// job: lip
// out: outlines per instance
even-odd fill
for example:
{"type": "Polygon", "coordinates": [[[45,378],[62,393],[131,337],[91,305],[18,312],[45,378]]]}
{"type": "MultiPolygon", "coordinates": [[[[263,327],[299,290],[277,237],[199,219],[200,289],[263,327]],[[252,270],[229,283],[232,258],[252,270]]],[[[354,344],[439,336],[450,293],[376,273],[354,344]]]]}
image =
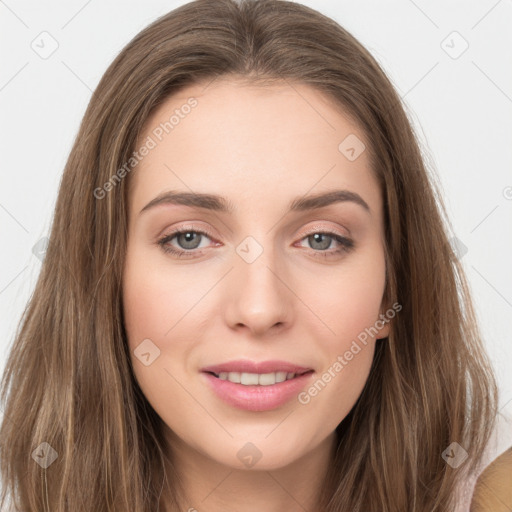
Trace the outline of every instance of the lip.
{"type": "Polygon", "coordinates": [[[313,369],[281,361],[272,361],[254,362],[246,360],[238,360],[205,367],[201,371],[206,382],[217,396],[227,404],[236,408],[253,412],[268,411],[282,406],[298,395],[311,380],[314,373],[313,369]],[[220,379],[211,373],[218,374],[222,372],[259,373],[272,373],[278,371],[299,374],[293,379],[267,386],[255,385],[244,385],[220,379]]]}

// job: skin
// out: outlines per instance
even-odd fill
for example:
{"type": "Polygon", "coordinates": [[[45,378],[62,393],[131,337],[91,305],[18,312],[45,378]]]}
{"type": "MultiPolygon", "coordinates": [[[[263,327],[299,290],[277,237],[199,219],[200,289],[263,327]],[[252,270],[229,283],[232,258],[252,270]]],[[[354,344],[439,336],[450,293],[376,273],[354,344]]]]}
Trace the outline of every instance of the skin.
{"type": "Polygon", "coordinates": [[[511,485],[512,471],[512,446],[493,461],[485,469],[479,477],[475,487],[474,494],[472,500],[470,512],[509,512],[512,508],[512,489],[511,485]]]}
{"type": "MultiPolygon", "coordinates": [[[[319,92],[306,85],[281,83],[271,86],[246,85],[232,78],[188,87],[164,102],[148,121],[140,143],[192,95],[199,104],[144,157],[130,177],[128,244],[123,279],[123,301],[127,334],[135,376],[148,401],[167,425],[169,448],[185,486],[186,498],[183,510],[234,511],[313,511],[335,441],[335,429],[353,407],[367,380],[376,343],[390,333],[388,322],[307,405],[293,399],[275,410],[255,412],[238,409],[219,399],[206,384],[201,367],[235,359],[267,360],[279,359],[315,369],[310,384],[331,367],[365,328],[372,327],[386,309],[382,303],[385,284],[384,232],[381,193],[370,169],[368,150],[351,162],[337,148],[350,133],[367,143],[364,132],[319,92]],[[164,204],[139,213],[152,199],[167,190],[219,194],[232,201],[236,212],[229,214],[180,205],[164,204]],[[315,211],[287,212],[287,204],[296,197],[343,188],[359,194],[370,207],[370,212],[350,201],[336,203],[315,211]],[[213,237],[200,237],[200,247],[191,251],[192,257],[178,258],[163,251],[157,240],[192,222],[194,229],[208,229],[213,237]],[[251,264],[240,257],[235,248],[249,235],[263,247],[263,253],[251,264]],[[333,254],[340,246],[334,238],[315,242],[310,233],[334,232],[354,240],[354,250],[333,254]],[[145,338],[159,348],[161,354],[147,367],[133,353],[145,338]],[[257,447],[262,456],[254,466],[248,469],[236,455],[248,441],[257,447]],[[321,252],[333,252],[331,258],[323,259],[321,252]]],[[[186,251],[189,246],[177,236],[168,245],[186,251]]]]}

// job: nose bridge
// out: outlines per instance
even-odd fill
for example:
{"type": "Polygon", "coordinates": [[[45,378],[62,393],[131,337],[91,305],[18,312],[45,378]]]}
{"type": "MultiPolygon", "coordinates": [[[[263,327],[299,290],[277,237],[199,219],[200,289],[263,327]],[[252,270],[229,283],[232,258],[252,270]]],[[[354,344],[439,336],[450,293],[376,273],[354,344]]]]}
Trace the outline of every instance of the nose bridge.
{"type": "Polygon", "coordinates": [[[276,267],[280,266],[276,259],[277,252],[273,246],[271,235],[264,236],[260,235],[258,240],[252,236],[247,236],[236,248],[237,257],[235,261],[236,273],[240,278],[244,285],[242,289],[249,290],[252,297],[256,299],[258,295],[271,301],[276,294],[280,295],[281,284],[275,275],[276,267]]]}
{"type": "Polygon", "coordinates": [[[275,251],[271,241],[272,235],[265,236],[260,235],[260,241],[253,236],[248,236],[239,243],[235,250],[234,270],[231,276],[229,295],[228,321],[233,325],[242,324],[255,331],[263,331],[278,323],[284,323],[289,320],[290,308],[290,294],[283,282],[285,276],[279,276],[282,271],[282,262],[278,261],[279,257],[279,251],[275,251]]]}

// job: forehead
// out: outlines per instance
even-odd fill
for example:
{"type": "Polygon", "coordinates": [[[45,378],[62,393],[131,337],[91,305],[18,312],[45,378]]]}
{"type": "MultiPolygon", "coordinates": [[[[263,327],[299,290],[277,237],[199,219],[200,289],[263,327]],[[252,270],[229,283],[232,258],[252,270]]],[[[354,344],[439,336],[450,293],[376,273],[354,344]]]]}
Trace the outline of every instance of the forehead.
{"type": "Polygon", "coordinates": [[[140,162],[131,176],[132,202],[140,211],[144,204],[158,194],[168,189],[210,193],[228,197],[235,205],[239,202],[256,209],[271,202],[289,202],[289,198],[335,188],[345,188],[365,196],[366,201],[377,206],[381,203],[376,182],[370,167],[366,136],[359,126],[325,95],[307,85],[283,81],[265,86],[225,79],[217,79],[212,82],[194,84],[169,97],[148,119],[136,147],[142,147],[150,138],[152,148],[140,162]]]}

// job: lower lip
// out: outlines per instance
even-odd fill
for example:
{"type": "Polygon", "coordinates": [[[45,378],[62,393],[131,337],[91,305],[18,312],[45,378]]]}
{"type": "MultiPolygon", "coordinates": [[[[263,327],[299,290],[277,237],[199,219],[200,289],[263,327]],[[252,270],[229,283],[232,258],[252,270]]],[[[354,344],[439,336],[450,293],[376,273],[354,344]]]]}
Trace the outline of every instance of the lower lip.
{"type": "Polygon", "coordinates": [[[220,379],[209,373],[202,372],[215,393],[228,404],[234,407],[250,411],[265,411],[275,409],[283,405],[299,394],[313,375],[313,372],[306,373],[289,380],[271,385],[266,386],[256,385],[244,385],[220,379]]]}

